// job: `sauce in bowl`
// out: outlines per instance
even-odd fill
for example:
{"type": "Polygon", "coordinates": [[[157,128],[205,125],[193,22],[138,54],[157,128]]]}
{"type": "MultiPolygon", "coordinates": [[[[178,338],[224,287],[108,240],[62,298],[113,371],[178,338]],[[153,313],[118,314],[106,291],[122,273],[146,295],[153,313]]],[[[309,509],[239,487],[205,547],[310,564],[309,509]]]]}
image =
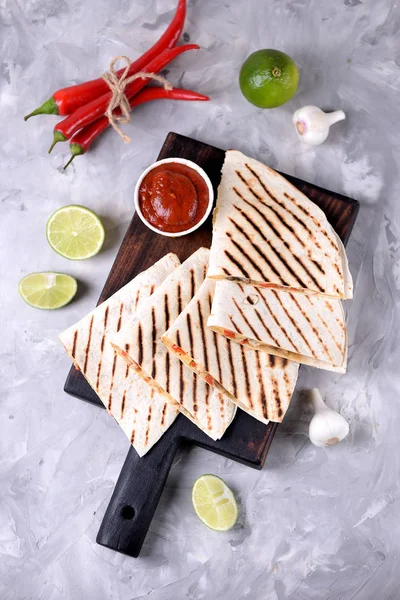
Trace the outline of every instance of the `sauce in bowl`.
{"type": "Polygon", "coordinates": [[[189,166],[178,162],[166,162],[152,168],[143,178],[138,191],[138,199],[140,211],[147,222],[161,232],[176,233],[189,230],[201,221],[205,215],[209,206],[210,197],[208,186],[201,174],[189,166]]]}

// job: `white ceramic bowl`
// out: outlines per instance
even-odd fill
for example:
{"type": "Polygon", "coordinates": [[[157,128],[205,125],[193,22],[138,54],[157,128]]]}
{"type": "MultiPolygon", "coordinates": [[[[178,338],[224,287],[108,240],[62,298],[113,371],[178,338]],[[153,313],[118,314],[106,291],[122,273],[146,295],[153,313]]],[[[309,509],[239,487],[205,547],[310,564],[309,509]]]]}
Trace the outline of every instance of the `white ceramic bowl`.
{"type": "Polygon", "coordinates": [[[181,158],[166,158],[152,164],[142,173],[137,182],[134,192],[134,200],[135,208],[139,217],[148,228],[158,234],[169,237],[180,237],[192,233],[204,223],[208,217],[212,209],[214,200],[214,194],[211,182],[204,170],[195,163],[189,160],[181,158]],[[203,179],[206,183],[209,195],[209,201],[207,209],[201,220],[194,226],[186,230],[178,232],[163,232],[155,227],[146,220],[139,206],[139,188],[145,176],[153,169],[162,164],[167,164],[169,163],[179,163],[188,166],[197,172],[203,179]]]}

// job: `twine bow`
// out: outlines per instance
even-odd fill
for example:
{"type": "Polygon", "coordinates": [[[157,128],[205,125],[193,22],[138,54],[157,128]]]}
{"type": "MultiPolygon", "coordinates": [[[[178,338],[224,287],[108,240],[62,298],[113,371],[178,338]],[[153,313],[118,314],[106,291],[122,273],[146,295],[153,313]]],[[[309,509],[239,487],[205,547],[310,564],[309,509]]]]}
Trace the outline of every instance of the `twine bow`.
{"type": "Polygon", "coordinates": [[[172,90],[172,86],[167,79],[154,73],[150,73],[141,71],[127,78],[131,63],[130,59],[125,56],[117,56],[112,59],[110,64],[109,71],[103,74],[102,77],[108,85],[112,93],[112,95],[105,115],[108,119],[110,124],[117,132],[121,137],[125,143],[129,143],[132,139],[123,132],[118,123],[125,124],[130,122],[130,104],[125,92],[125,88],[131,83],[137,79],[152,79],[161,83],[166,90],[172,90]],[[128,64],[119,79],[114,67],[115,63],[121,59],[128,64]],[[119,106],[120,114],[115,114],[114,112],[119,106]]]}

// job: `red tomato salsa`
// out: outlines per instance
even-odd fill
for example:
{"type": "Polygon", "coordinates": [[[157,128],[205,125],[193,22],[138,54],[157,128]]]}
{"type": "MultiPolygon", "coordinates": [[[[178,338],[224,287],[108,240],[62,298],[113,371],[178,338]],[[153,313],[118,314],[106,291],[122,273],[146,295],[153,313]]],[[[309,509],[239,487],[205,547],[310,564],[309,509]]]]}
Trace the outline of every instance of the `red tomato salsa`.
{"type": "Polygon", "coordinates": [[[207,210],[209,202],[209,193],[207,185],[202,176],[192,168],[180,163],[171,162],[162,164],[152,169],[144,178],[139,189],[139,206],[146,221],[161,231],[171,233],[181,232],[192,228],[202,219],[207,210]]]}

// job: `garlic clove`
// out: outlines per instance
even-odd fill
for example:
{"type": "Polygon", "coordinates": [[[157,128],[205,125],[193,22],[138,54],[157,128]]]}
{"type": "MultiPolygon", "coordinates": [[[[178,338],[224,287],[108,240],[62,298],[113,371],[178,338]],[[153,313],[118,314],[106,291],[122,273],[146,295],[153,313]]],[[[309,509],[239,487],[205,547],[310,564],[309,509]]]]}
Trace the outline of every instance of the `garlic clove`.
{"type": "Polygon", "coordinates": [[[340,414],[326,406],[317,388],[315,388],[309,391],[309,397],[315,413],[309,425],[309,436],[310,440],[315,446],[322,447],[336,444],[343,440],[349,433],[349,424],[340,414]]]}
{"type": "Polygon", "coordinates": [[[345,113],[341,110],[335,111],[331,113],[324,113],[319,107],[312,105],[307,105],[295,111],[293,118],[293,122],[299,139],[308,145],[315,146],[319,145],[325,141],[329,134],[330,127],[335,123],[346,118],[345,113]]]}

